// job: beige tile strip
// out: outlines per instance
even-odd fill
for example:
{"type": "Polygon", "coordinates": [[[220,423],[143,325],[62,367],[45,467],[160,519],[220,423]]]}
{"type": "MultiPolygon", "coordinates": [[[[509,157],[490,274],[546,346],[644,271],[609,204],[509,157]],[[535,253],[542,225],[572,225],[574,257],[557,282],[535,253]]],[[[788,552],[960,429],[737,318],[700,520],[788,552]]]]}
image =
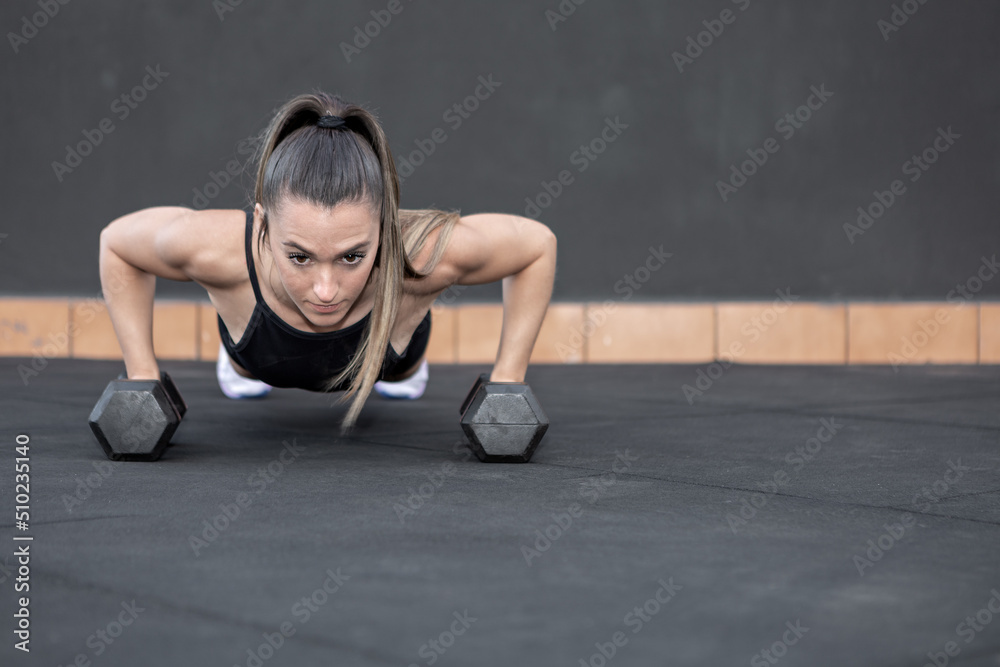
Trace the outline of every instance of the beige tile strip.
{"type": "Polygon", "coordinates": [[[846,364],[846,306],[842,304],[788,303],[777,300],[773,302],[749,303],[718,303],[718,317],[719,351],[730,351],[736,363],[794,364],[846,364]]]}
{"type": "Polygon", "coordinates": [[[1000,304],[988,303],[982,303],[980,307],[979,336],[979,363],[986,364],[1000,364],[1000,304]]]}
{"type": "MultiPolygon", "coordinates": [[[[785,364],[1000,364],[1000,302],[898,302],[794,303],[785,301],[778,299],[758,302],[680,303],[625,303],[618,301],[550,304],[532,352],[531,363],[703,363],[726,357],[738,363],[785,364]]],[[[121,353],[107,309],[100,299],[48,298],[0,298],[0,356],[36,357],[39,364],[51,358],[121,359],[121,353]]],[[[435,304],[432,310],[432,330],[427,356],[432,363],[494,363],[503,325],[502,304],[473,304],[454,306],[435,304]]],[[[215,361],[220,343],[215,308],[208,302],[157,300],[154,309],[153,345],[158,358],[215,361]]]]}
{"type": "Polygon", "coordinates": [[[944,302],[896,304],[850,304],[848,311],[848,323],[850,342],[848,349],[848,364],[889,364],[893,365],[934,363],[939,364],[976,364],[979,360],[979,305],[965,302],[956,305],[944,302]]]}

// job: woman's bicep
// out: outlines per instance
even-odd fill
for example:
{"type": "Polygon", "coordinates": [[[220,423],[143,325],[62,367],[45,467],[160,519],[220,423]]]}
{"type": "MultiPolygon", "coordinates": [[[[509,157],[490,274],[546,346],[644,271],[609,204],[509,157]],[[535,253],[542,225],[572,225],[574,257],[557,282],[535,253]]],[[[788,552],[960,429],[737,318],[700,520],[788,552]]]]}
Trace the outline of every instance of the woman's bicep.
{"type": "Polygon", "coordinates": [[[454,269],[457,284],[471,285],[495,282],[521,271],[547,252],[555,252],[555,236],[547,226],[537,221],[519,216],[506,214],[486,213],[462,217],[456,226],[446,256],[448,264],[454,269]]]}
{"type": "Polygon", "coordinates": [[[100,233],[101,252],[111,252],[129,265],[156,276],[179,281],[191,280],[183,270],[187,260],[185,254],[191,250],[179,227],[183,225],[184,216],[191,210],[181,207],[154,207],[140,210],[120,217],[109,223],[100,233]]]}

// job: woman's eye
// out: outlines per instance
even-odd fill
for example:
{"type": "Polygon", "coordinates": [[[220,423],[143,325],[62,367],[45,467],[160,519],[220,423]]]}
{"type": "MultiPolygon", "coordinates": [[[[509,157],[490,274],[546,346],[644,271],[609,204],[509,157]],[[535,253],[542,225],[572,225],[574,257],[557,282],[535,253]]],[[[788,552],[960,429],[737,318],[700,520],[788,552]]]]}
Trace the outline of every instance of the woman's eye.
{"type": "Polygon", "coordinates": [[[349,265],[355,265],[360,263],[366,255],[356,253],[352,253],[344,256],[345,260],[348,258],[355,258],[355,260],[345,262],[349,265]]]}
{"type": "Polygon", "coordinates": [[[289,257],[293,264],[299,265],[300,266],[305,264],[296,260],[301,259],[307,260],[308,256],[301,254],[290,254],[289,257]]]}

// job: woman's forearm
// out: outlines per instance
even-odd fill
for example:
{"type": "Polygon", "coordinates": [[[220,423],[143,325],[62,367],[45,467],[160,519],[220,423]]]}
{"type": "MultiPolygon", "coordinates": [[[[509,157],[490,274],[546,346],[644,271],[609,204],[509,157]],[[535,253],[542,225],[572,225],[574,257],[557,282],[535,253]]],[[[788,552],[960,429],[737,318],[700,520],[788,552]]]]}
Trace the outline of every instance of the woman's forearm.
{"type": "Polygon", "coordinates": [[[502,281],[504,310],[501,337],[497,358],[489,381],[497,382],[524,382],[531,354],[547,310],[552,293],[556,268],[557,246],[554,235],[543,253],[532,263],[518,273],[505,277],[502,281]]]}
{"type": "Polygon", "coordinates": [[[102,233],[99,264],[103,296],[121,349],[129,378],[159,379],[159,374],[152,341],[153,308],[156,276],[133,266],[121,258],[110,247],[107,239],[102,233]]]}

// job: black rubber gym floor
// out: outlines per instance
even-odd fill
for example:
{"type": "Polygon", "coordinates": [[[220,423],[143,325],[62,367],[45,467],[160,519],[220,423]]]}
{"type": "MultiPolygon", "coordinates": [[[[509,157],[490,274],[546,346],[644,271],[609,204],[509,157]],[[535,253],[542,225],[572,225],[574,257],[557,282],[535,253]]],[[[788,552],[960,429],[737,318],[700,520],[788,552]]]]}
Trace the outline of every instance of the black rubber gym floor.
{"type": "Polygon", "coordinates": [[[29,359],[0,358],[0,398],[3,408],[2,508],[3,665],[265,666],[432,665],[957,665],[1000,666],[1000,367],[805,367],[733,366],[686,398],[682,386],[695,385],[701,365],[532,366],[527,377],[552,423],[529,464],[482,464],[465,448],[457,408],[483,366],[432,366],[427,394],[416,402],[370,398],[353,438],[335,437],[344,406],[330,407],[332,396],[285,389],[259,401],[232,401],[220,394],[211,363],[163,361],[190,407],[166,454],[156,463],[113,463],[104,457],[87,425],[89,412],[121,362],[53,360],[25,386],[17,369],[29,359]],[[14,530],[16,436],[21,432],[30,436],[30,523],[27,531],[14,530]],[[30,655],[15,650],[16,598],[30,594],[30,655]],[[14,593],[19,577],[14,550],[30,544],[30,593],[14,593]]]}

